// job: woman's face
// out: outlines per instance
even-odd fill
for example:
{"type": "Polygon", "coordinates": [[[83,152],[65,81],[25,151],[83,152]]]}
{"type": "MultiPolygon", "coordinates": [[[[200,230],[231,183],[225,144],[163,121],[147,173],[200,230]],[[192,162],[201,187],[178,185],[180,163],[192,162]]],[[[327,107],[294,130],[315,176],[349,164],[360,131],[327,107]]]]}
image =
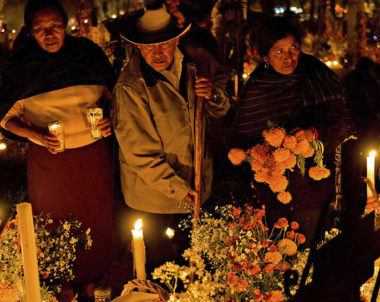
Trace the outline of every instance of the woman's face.
{"type": "Polygon", "coordinates": [[[300,45],[293,36],[289,35],[284,38],[276,42],[269,51],[268,55],[264,57],[264,61],[267,62],[279,73],[287,75],[292,74],[296,68],[298,64],[299,55],[301,50],[300,45]]]}
{"type": "Polygon", "coordinates": [[[56,11],[52,9],[46,9],[37,13],[34,17],[32,23],[32,34],[35,39],[41,48],[47,51],[52,53],[56,52],[63,46],[65,34],[65,25],[63,20],[60,14],[56,11]]]}

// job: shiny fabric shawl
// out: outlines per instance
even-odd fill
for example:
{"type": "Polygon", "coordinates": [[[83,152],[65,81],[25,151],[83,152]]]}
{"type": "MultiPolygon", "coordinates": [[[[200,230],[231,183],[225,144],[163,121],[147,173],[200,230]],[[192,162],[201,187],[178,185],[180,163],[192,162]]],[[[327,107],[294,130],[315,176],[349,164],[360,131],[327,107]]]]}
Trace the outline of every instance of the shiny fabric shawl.
{"type": "Polygon", "coordinates": [[[326,144],[330,145],[332,151],[347,135],[349,130],[344,102],[344,92],[337,75],[318,60],[312,56],[301,53],[298,65],[294,73],[290,75],[284,75],[276,72],[272,67],[266,68],[262,64],[252,73],[241,95],[234,127],[237,134],[242,137],[249,146],[260,136],[261,132],[267,127],[267,122],[270,121],[279,126],[284,127],[289,131],[297,127],[304,128],[315,127],[326,144]]]}
{"type": "MultiPolygon", "coordinates": [[[[81,85],[106,85],[111,92],[116,79],[114,70],[108,59],[101,48],[86,38],[76,38],[66,35],[63,47],[56,53],[49,53],[40,48],[36,42],[31,40],[26,46],[18,51],[10,58],[9,62],[2,75],[1,83],[0,114],[0,121],[16,101],[30,97],[38,94],[72,86],[81,85]]],[[[21,139],[2,129],[1,130],[6,136],[13,139],[21,139]]]]}

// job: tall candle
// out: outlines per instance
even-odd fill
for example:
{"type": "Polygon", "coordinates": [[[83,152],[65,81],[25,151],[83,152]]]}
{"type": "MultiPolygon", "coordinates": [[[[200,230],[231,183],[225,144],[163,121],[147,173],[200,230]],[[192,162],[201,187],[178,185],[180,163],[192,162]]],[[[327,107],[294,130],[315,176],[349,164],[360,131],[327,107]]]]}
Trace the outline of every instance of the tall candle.
{"type": "Polygon", "coordinates": [[[370,186],[372,184],[374,187],[375,185],[375,159],[376,151],[371,151],[367,157],[367,177],[366,177],[369,183],[367,183],[367,198],[373,196],[373,193],[370,186]]]}
{"type": "Polygon", "coordinates": [[[140,280],[146,280],[146,270],[145,272],[146,255],[145,246],[143,236],[142,224],[142,220],[138,219],[135,224],[135,228],[132,231],[132,237],[133,235],[132,241],[133,261],[133,265],[136,278],[140,280]]]}
{"type": "Polygon", "coordinates": [[[21,240],[22,259],[25,285],[26,302],[41,302],[40,286],[38,269],[37,254],[37,250],[36,246],[33,220],[32,209],[31,204],[25,202],[17,205],[18,223],[18,228],[21,240]]]}

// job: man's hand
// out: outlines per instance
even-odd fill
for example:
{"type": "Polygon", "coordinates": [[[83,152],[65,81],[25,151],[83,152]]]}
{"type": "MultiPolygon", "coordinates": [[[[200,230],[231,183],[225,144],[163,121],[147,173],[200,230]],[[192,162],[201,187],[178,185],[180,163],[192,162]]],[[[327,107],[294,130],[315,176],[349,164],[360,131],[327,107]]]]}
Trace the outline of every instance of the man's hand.
{"type": "Polygon", "coordinates": [[[190,189],[190,190],[183,200],[183,202],[194,203],[194,197],[196,196],[197,192],[194,190],[190,189]]]}
{"type": "Polygon", "coordinates": [[[213,82],[208,79],[203,77],[201,78],[196,77],[195,88],[195,92],[197,96],[202,96],[206,99],[213,99],[213,82]]]}
{"type": "Polygon", "coordinates": [[[367,199],[367,203],[365,208],[365,212],[367,213],[371,213],[371,212],[375,211],[375,214],[380,214],[380,207],[378,201],[376,197],[373,196],[367,199]]]}

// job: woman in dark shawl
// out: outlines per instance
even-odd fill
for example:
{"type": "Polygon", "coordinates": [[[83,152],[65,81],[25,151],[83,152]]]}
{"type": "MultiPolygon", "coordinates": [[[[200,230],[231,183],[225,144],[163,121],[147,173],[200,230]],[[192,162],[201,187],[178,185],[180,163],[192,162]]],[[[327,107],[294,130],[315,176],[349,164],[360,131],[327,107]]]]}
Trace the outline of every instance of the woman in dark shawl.
{"type": "Polygon", "coordinates": [[[267,128],[267,122],[270,121],[276,125],[290,131],[298,127],[304,129],[315,128],[325,148],[324,163],[331,172],[330,178],[317,182],[306,176],[302,177],[297,170],[289,175],[289,186],[287,190],[292,193],[292,201],[288,204],[283,204],[278,201],[275,194],[265,185],[261,183],[254,183],[257,199],[260,204],[265,204],[269,220],[273,222],[281,216],[285,216],[290,220],[298,221],[309,245],[315,232],[317,223],[322,206],[327,199],[335,193],[334,176],[335,168],[334,161],[335,149],[348,135],[348,128],[344,114],[345,110],[342,87],[336,74],[314,57],[306,54],[301,51],[302,36],[295,26],[285,19],[278,17],[273,17],[264,22],[260,30],[255,33],[258,51],[264,61],[251,75],[240,97],[234,131],[240,142],[240,146],[246,149],[260,142],[262,138],[261,132],[267,128]]]}
{"type": "MultiPolygon", "coordinates": [[[[78,251],[74,272],[76,283],[85,290],[88,297],[93,295],[93,287],[106,271],[107,267],[111,262],[113,239],[111,152],[109,142],[104,139],[92,139],[86,116],[86,108],[99,107],[107,108],[107,102],[115,80],[115,73],[106,56],[98,46],[84,38],[75,38],[65,34],[67,19],[66,12],[58,0],[30,0],[25,7],[24,22],[29,38],[21,48],[12,57],[2,76],[2,90],[0,111],[1,131],[10,138],[27,140],[29,145],[27,159],[29,200],[32,204],[34,214],[50,213],[55,221],[68,219],[71,214],[81,222],[84,229],[90,228],[93,244],[90,250],[78,251]],[[64,125],[66,151],[57,153],[58,140],[48,132],[48,124],[53,121],[62,121],[64,125]]],[[[111,134],[109,118],[104,118],[99,122],[101,134],[105,137],[111,134]]],[[[74,299],[73,290],[67,290],[68,296],[61,299],[74,299]]]]}

